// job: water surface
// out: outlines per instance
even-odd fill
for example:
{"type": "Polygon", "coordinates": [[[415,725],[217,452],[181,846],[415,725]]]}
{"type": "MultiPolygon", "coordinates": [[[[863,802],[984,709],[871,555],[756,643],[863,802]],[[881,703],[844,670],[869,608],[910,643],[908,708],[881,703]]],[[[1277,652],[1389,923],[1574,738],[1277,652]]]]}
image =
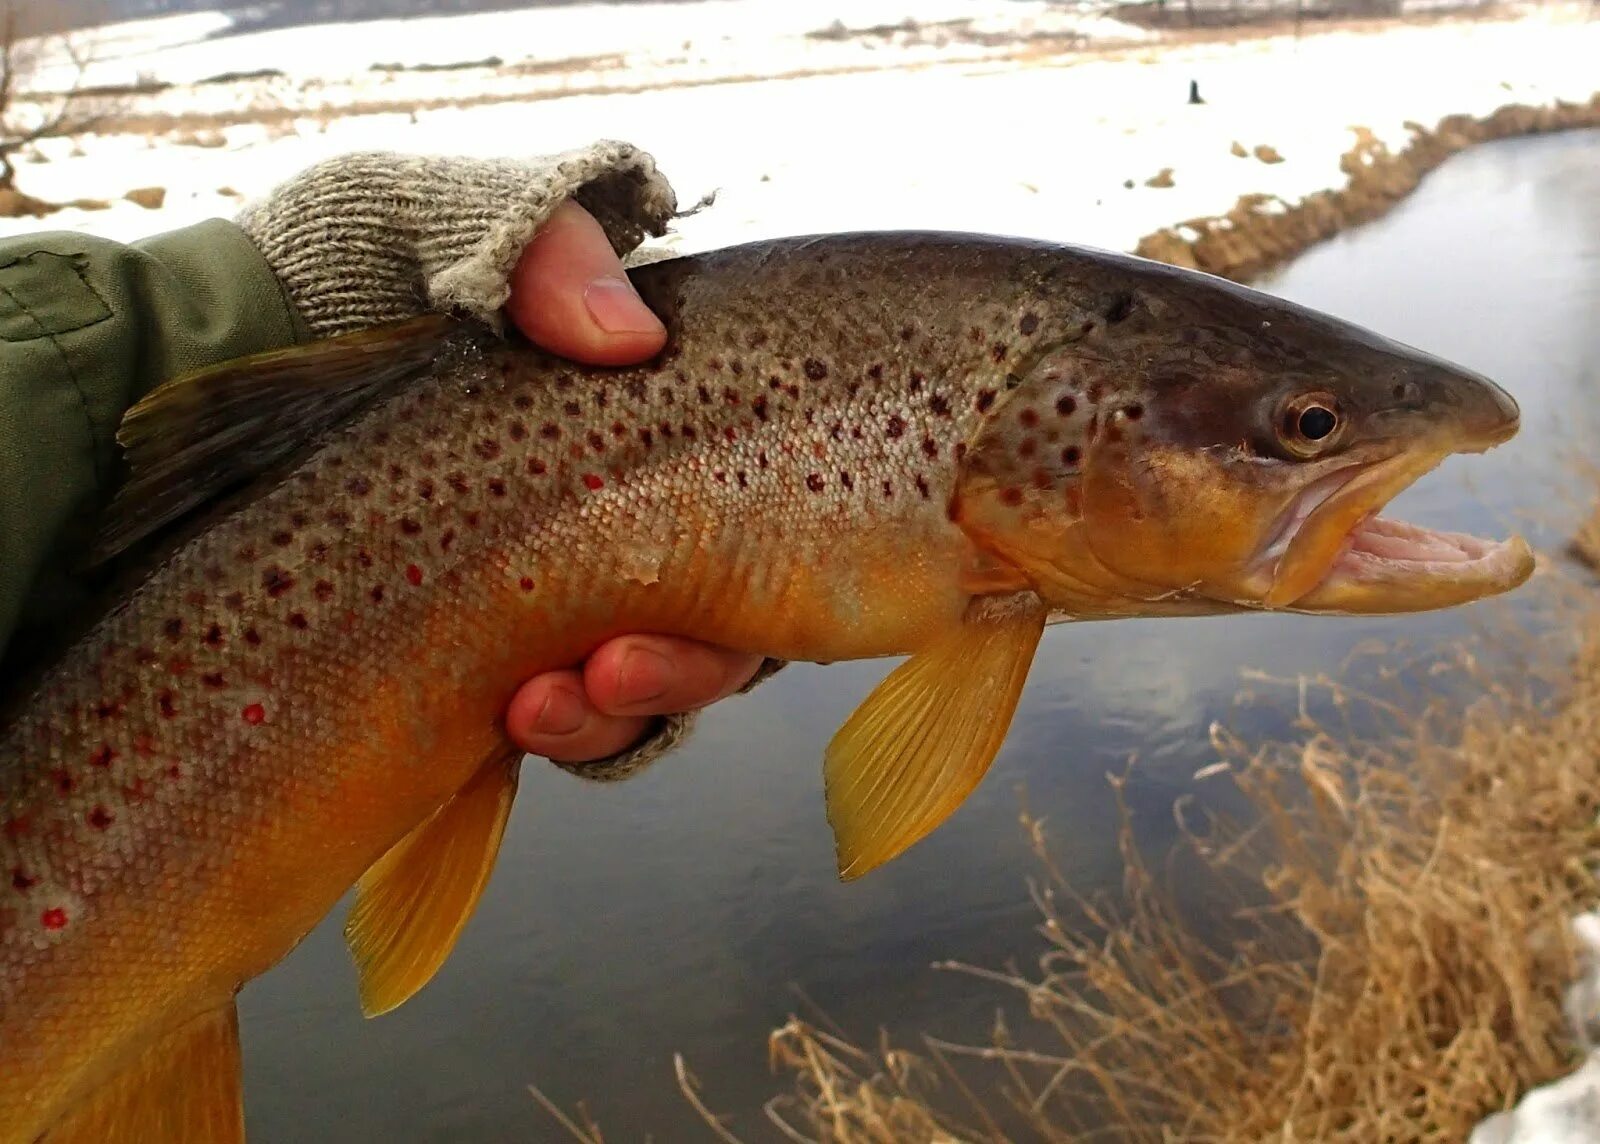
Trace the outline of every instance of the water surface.
{"type": "MultiPolygon", "coordinates": [[[[585,784],[543,765],[529,765],[495,878],[453,957],[433,984],[395,1014],[363,1022],[336,912],[281,966],[242,993],[248,1120],[256,1144],[298,1141],[543,1141],[563,1138],[526,1093],[531,1080],[568,1108],[585,1100],[615,1141],[707,1139],[674,1088],[671,1053],[682,1050],[705,1084],[707,1099],[751,1139],[769,1139],[758,1106],[776,1087],[765,1066],[765,1034],[797,1005],[792,982],[859,1035],[879,1027],[978,1039],[998,998],[969,980],[928,969],[936,957],[994,964],[1031,949],[1025,879],[1032,869],[1017,822],[1019,783],[1050,825],[1061,860],[1083,890],[1117,885],[1113,805],[1104,776],[1139,757],[1127,794],[1149,843],[1171,839],[1171,804],[1208,760],[1207,725],[1229,717],[1244,667],[1287,673],[1325,671],[1371,636],[1423,646],[1464,631],[1478,611],[1352,622],[1286,616],[1134,621],[1047,632],[1011,735],[987,782],[936,836],[858,884],[837,883],[823,806],[819,758],[828,737],[892,663],[792,667],[752,696],[727,702],[704,718],[691,745],[634,781],[613,787],[585,784]]],[[[1451,160],[1387,218],[1322,245],[1261,285],[1475,368],[1501,380],[1523,404],[1521,437],[1486,457],[1455,459],[1396,503],[1396,513],[1432,526],[1502,532],[1509,518],[1533,509],[1564,519],[1563,426],[1600,400],[1600,131],[1485,145],[1451,160]]]]}

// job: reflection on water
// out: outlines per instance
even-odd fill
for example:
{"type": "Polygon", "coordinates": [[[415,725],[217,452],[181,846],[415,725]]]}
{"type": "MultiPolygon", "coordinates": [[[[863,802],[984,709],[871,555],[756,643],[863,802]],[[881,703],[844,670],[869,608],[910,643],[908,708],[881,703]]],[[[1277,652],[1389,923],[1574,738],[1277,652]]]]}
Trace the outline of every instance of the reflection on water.
{"type": "MultiPolygon", "coordinates": [[[[716,1108],[737,1114],[737,1127],[763,1139],[758,1104],[771,1090],[762,1039],[795,1005],[794,982],[854,1032],[870,1034],[879,1025],[978,1037],[996,999],[969,981],[928,969],[939,957],[993,964],[1029,951],[1028,859],[1016,820],[1018,783],[1048,821],[1067,870],[1087,890],[1119,880],[1106,775],[1139,757],[1128,795],[1147,840],[1171,838],[1171,802],[1207,758],[1206,725],[1227,715],[1244,667],[1287,673],[1328,669],[1370,636],[1421,644],[1464,630],[1472,612],[1363,622],[1274,617],[1126,622],[1048,631],[1011,736],[987,783],[945,828],[898,861],[853,886],[836,883],[821,794],[820,753],[830,734],[890,664],[804,665],[706,717],[693,746],[630,784],[586,786],[551,769],[530,766],[494,881],[452,960],[429,988],[394,1015],[363,1023],[335,914],[285,964],[242,995],[249,1115],[255,1141],[527,1141],[559,1138],[525,1091],[533,1080],[566,1107],[584,1099],[618,1140],[704,1138],[673,1087],[671,1053],[686,1052],[716,1108]]],[[[1531,508],[1558,512],[1560,424],[1600,388],[1600,132],[1489,145],[1454,159],[1385,220],[1322,246],[1263,285],[1483,371],[1507,384],[1523,405],[1526,429],[1515,442],[1487,456],[1454,460],[1397,502],[1397,512],[1435,526],[1503,530],[1509,517],[1531,508]]]]}

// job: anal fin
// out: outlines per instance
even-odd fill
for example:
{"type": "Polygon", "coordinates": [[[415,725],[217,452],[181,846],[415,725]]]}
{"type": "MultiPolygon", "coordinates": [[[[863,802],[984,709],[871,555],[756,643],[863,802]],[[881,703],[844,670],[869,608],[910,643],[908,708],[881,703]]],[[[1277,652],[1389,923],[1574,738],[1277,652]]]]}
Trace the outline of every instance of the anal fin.
{"type": "Polygon", "coordinates": [[[460,791],[377,861],[358,881],[356,899],[345,929],[346,943],[359,969],[362,1010],[370,1018],[398,1007],[426,984],[447,959],[489,880],[516,792],[522,751],[511,748],[489,760],[460,791]]]}
{"type": "Polygon", "coordinates": [[[972,602],[960,626],[899,666],[867,698],[835,735],[825,754],[825,784],[828,814],[835,836],[840,877],[850,881],[895,858],[937,828],[979,784],[1003,742],[1044,627],[1047,609],[1036,594],[1024,592],[1002,597],[983,597],[972,602]]]}
{"type": "Polygon", "coordinates": [[[236,1006],[231,997],[225,1005],[207,1012],[147,1043],[138,1057],[89,1098],[88,1102],[46,1133],[45,1144],[243,1144],[245,1133],[241,1094],[241,1074],[236,1006]]]}

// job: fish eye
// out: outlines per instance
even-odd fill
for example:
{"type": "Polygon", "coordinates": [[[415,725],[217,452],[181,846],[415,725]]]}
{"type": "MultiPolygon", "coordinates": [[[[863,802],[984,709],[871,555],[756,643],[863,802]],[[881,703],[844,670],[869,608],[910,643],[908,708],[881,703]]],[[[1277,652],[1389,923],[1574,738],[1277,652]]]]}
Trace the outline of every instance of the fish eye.
{"type": "Polygon", "coordinates": [[[1329,393],[1312,393],[1298,396],[1290,400],[1285,407],[1279,423],[1279,435],[1285,447],[1296,456],[1309,457],[1326,449],[1333,444],[1344,421],[1337,402],[1329,393]]]}

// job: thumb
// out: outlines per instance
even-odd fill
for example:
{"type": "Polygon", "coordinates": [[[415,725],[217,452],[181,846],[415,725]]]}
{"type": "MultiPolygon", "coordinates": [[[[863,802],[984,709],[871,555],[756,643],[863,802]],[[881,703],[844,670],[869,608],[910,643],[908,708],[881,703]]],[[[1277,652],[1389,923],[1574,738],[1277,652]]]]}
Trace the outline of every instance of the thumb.
{"type": "Polygon", "coordinates": [[[513,272],[507,314],[530,340],[550,351],[591,365],[624,365],[643,361],[658,352],[667,340],[664,326],[636,294],[598,221],[580,206],[570,200],[559,206],[525,249],[513,272]]]}

